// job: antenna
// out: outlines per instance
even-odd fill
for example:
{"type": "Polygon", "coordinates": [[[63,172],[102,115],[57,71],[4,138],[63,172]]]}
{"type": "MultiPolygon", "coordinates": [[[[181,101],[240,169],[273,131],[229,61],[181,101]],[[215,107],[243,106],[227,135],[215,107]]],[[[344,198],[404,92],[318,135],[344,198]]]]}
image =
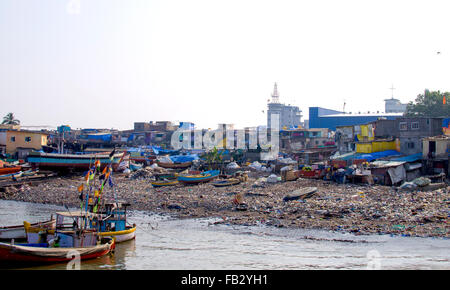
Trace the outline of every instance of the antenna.
{"type": "Polygon", "coordinates": [[[391,88],[389,88],[392,92],[391,100],[392,98],[393,100],[393,92],[395,88],[394,89],[393,85],[392,83],[391,88]]]}

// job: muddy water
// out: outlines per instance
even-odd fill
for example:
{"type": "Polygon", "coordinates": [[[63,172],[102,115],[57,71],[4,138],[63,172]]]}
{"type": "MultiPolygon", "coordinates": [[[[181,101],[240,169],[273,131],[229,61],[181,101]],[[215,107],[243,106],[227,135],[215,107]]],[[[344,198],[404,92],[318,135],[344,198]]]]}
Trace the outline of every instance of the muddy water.
{"type": "MultiPolygon", "coordinates": [[[[351,234],[333,233],[325,231],[275,228],[260,226],[247,227],[243,226],[215,225],[211,224],[217,219],[203,219],[179,220],[159,215],[136,211],[130,211],[129,222],[137,224],[136,240],[118,244],[114,254],[81,263],[81,269],[212,269],[231,269],[235,270],[248,269],[450,269],[450,243],[449,239],[433,238],[394,237],[385,235],[367,236],[355,236],[351,234]]],[[[23,220],[31,222],[48,219],[52,212],[66,210],[59,206],[0,200],[0,226],[22,224],[23,220]]],[[[30,269],[68,269],[66,264],[34,267],[30,269]]]]}

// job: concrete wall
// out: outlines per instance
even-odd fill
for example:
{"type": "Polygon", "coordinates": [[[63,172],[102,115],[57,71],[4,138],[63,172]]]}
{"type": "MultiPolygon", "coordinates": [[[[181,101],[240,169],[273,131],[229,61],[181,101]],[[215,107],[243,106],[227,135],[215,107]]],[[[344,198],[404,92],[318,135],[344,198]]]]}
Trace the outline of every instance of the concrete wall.
{"type": "Polygon", "coordinates": [[[279,129],[282,129],[285,125],[289,130],[292,126],[297,127],[301,124],[301,111],[298,107],[294,106],[289,106],[277,103],[268,103],[267,120],[267,125],[269,129],[271,126],[271,114],[279,114],[279,120],[280,124],[279,129]]]}
{"type": "Polygon", "coordinates": [[[6,131],[4,132],[0,132],[0,145],[6,146],[6,137],[7,133],[6,131]]]}

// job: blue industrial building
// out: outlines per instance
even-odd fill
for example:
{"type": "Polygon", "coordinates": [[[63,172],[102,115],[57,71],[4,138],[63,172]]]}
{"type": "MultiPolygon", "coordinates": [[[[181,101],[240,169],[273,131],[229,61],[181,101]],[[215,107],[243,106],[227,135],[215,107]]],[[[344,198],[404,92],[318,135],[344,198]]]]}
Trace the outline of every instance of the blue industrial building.
{"type": "Polygon", "coordinates": [[[309,128],[327,128],[330,130],[335,131],[337,126],[350,126],[364,124],[374,121],[380,118],[391,120],[401,117],[404,113],[375,113],[355,114],[351,114],[319,107],[309,107],[309,128]]]}

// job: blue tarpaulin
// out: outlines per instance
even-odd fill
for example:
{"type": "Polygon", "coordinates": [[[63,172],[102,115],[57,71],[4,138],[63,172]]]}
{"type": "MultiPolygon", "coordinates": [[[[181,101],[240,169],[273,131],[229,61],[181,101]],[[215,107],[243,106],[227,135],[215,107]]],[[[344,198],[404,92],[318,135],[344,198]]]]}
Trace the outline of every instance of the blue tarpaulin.
{"type": "Polygon", "coordinates": [[[422,153],[419,153],[415,154],[402,157],[397,157],[399,158],[390,159],[393,161],[399,161],[410,162],[414,162],[422,159],[422,153]]]}
{"type": "Polygon", "coordinates": [[[445,128],[449,128],[450,120],[450,118],[446,118],[444,119],[443,120],[443,127],[445,128]]]}
{"type": "Polygon", "coordinates": [[[181,163],[193,161],[199,159],[198,155],[196,154],[192,154],[190,155],[174,155],[170,156],[170,158],[173,162],[177,163],[181,163]]]}
{"type": "Polygon", "coordinates": [[[401,155],[400,153],[394,150],[388,150],[386,151],[377,152],[371,153],[351,153],[345,154],[341,157],[336,158],[335,160],[357,160],[364,159],[370,162],[377,159],[385,157],[392,156],[401,155]]]}
{"type": "Polygon", "coordinates": [[[110,134],[89,134],[88,136],[87,134],[87,139],[90,140],[99,140],[107,142],[112,140],[112,135],[110,134]]]}
{"type": "Polygon", "coordinates": [[[385,150],[387,151],[375,152],[373,153],[359,154],[355,156],[354,155],[354,159],[364,159],[370,162],[377,159],[390,156],[401,155],[398,151],[392,150],[385,150]]]}
{"type": "Polygon", "coordinates": [[[156,146],[152,146],[152,148],[153,152],[157,155],[166,154],[173,154],[179,151],[180,150],[173,150],[163,149],[160,147],[156,146]]]}

